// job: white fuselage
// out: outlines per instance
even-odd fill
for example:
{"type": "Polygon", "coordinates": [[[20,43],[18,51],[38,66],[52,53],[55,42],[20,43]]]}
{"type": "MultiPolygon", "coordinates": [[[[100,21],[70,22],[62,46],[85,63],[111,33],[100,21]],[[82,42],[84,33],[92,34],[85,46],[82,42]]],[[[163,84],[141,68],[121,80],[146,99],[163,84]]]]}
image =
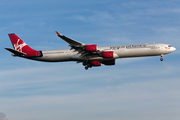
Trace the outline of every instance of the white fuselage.
{"type": "MultiPolygon", "coordinates": [[[[167,44],[157,44],[153,43],[155,44],[148,44],[130,45],[113,46],[105,47],[98,47],[98,50],[103,51],[113,51],[115,54],[115,58],[112,59],[114,59],[118,58],[135,57],[152,56],[164,55],[172,52],[176,50],[176,48],[172,47],[167,44]]],[[[73,50],[67,49],[63,49],[61,50],[54,50],[42,51],[42,57],[34,58],[28,58],[31,59],[40,61],[51,62],[55,62],[72,61],[85,61],[86,59],[82,57],[81,58],[81,54],[79,54],[73,50]]],[[[98,56],[95,56],[89,59],[90,60],[98,60],[102,61],[107,60],[111,60],[109,59],[98,56]]]]}

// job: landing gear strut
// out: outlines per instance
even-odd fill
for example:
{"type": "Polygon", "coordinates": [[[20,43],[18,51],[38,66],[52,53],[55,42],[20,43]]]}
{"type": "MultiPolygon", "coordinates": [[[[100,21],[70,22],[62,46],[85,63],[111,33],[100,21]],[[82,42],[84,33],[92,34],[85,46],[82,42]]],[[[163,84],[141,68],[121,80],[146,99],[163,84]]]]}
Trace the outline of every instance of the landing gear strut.
{"type": "Polygon", "coordinates": [[[87,69],[92,67],[89,63],[89,57],[91,56],[87,56],[87,59],[84,63],[83,61],[83,66],[85,66],[85,70],[89,70],[87,69]]]}
{"type": "Polygon", "coordinates": [[[90,67],[88,63],[88,61],[84,62],[83,61],[82,65],[85,66],[85,70],[88,70],[89,66],[90,67]]]}
{"type": "Polygon", "coordinates": [[[160,60],[161,61],[163,61],[163,55],[162,53],[160,60]]]}

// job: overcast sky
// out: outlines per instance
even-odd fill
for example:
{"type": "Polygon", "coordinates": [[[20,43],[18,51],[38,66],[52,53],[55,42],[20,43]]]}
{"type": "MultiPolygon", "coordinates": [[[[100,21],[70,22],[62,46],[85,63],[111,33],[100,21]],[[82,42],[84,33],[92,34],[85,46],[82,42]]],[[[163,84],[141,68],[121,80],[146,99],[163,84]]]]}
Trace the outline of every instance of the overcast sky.
{"type": "Polygon", "coordinates": [[[179,0],[91,0],[88,1],[80,0],[73,1],[69,0],[1,0],[0,7],[0,39],[1,37],[0,47],[0,120],[95,120],[176,120],[180,118],[180,58],[180,4],[179,0]],[[55,30],[69,37],[86,44],[98,44],[98,46],[123,45],[133,44],[156,43],[163,43],[170,44],[178,49],[174,52],[164,56],[164,62],[159,61],[161,56],[140,58],[130,58],[116,59],[116,66],[109,66],[95,67],[86,71],[82,65],[74,62],[50,63],[38,62],[16,57],[12,57],[10,53],[3,48],[8,47],[13,48],[7,33],[15,33],[25,41],[31,47],[38,50],[69,49],[68,44],[55,35],[55,30]]]}

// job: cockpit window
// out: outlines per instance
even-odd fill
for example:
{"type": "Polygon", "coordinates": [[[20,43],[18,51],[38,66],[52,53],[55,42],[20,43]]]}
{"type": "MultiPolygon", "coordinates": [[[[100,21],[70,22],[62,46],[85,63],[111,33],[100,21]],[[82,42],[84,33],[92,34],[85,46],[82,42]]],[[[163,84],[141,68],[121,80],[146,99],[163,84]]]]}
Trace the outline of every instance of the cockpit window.
{"type": "Polygon", "coordinates": [[[168,45],[168,47],[173,47],[170,45],[168,45]]]}

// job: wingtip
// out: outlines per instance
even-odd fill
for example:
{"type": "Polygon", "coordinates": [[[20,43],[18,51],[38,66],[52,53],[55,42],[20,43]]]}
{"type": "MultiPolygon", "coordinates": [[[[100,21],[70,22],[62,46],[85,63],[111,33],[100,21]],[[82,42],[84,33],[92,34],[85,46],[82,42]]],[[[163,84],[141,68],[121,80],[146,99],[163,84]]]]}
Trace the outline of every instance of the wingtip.
{"type": "Polygon", "coordinates": [[[60,34],[57,30],[56,32],[57,36],[62,36],[62,34],[60,34]]]}

